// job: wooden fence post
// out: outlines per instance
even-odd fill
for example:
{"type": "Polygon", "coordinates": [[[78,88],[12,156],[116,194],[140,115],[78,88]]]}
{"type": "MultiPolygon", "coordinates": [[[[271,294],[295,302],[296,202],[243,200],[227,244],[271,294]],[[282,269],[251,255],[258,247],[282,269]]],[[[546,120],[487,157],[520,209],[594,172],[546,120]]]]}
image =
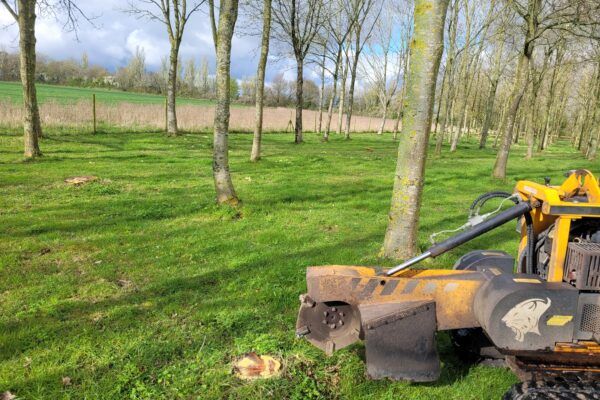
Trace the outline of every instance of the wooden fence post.
{"type": "Polygon", "coordinates": [[[165,133],[168,133],[168,100],[169,99],[165,98],[165,133]]]}
{"type": "Polygon", "coordinates": [[[93,120],[93,134],[95,135],[97,132],[96,112],[96,96],[94,92],[92,95],[92,102],[93,120]]]}

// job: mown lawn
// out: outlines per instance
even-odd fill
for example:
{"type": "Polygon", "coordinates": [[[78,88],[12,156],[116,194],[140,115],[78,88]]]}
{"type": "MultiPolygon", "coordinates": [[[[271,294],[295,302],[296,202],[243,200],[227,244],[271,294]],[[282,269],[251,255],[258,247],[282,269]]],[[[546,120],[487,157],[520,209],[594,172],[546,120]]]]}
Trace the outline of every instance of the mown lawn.
{"type": "MultiPolygon", "coordinates": [[[[359,343],[329,358],[293,335],[299,295],[305,290],[304,272],[306,266],[329,264],[391,265],[377,258],[385,229],[397,148],[389,136],[357,135],[348,143],[335,136],[325,145],[310,133],[304,145],[293,145],[291,135],[265,135],[264,160],[256,164],[248,162],[251,135],[232,135],[231,164],[235,185],[244,203],[239,211],[215,206],[211,173],[211,135],[191,134],[169,139],[161,134],[112,132],[95,136],[46,130],[49,136],[41,142],[45,156],[37,162],[21,162],[21,136],[0,129],[0,393],[8,390],[23,399],[158,399],[262,399],[498,399],[516,379],[508,370],[460,364],[445,333],[439,335],[443,372],[441,381],[429,385],[366,380],[359,343]],[[231,361],[249,351],[280,356],[285,368],[281,378],[247,383],[231,375],[231,361]],[[96,175],[100,181],[79,187],[68,187],[62,180],[75,175],[96,175]]],[[[509,181],[503,184],[489,178],[494,159],[494,150],[479,151],[470,143],[462,145],[457,153],[428,161],[422,219],[421,246],[427,247],[429,233],[463,224],[470,201],[483,191],[511,188],[517,179],[552,177],[557,183],[567,169],[588,168],[599,172],[600,164],[587,162],[565,145],[556,146],[531,161],[523,161],[523,147],[516,147],[510,160],[509,181]]],[[[515,252],[517,240],[514,223],[427,264],[436,268],[449,268],[460,254],[475,248],[495,248],[515,252]]]]}
{"type": "MultiPolygon", "coordinates": [[[[38,100],[41,104],[50,101],[61,103],[75,103],[79,101],[91,101],[92,94],[96,94],[96,98],[97,102],[115,104],[125,102],[139,104],[163,104],[165,100],[164,96],[143,93],[129,92],[116,89],[93,88],[66,86],[43,84],[36,84],[38,100]]],[[[22,102],[22,87],[20,82],[0,82],[0,100],[8,99],[13,102],[18,103],[22,102]]],[[[206,106],[215,104],[212,100],[178,97],[177,104],[186,104],[206,106]]]]}

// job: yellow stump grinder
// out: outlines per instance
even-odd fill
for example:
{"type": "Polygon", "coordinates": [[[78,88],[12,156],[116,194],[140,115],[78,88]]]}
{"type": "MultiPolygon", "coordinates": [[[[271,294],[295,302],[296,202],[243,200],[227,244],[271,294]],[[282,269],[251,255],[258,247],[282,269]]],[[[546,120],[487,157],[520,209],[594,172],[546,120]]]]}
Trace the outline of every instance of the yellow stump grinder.
{"type": "Polygon", "coordinates": [[[504,397],[508,399],[569,398],[600,398],[600,270],[600,188],[594,176],[587,170],[568,171],[566,180],[559,186],[552,186],[548,177],[544,184],[527,181],[518,182],[513,193],[492,192],[479,197],[473,204],[470,221],[462,232],[432,246],[424,253],[390,270],[370,267],[348,266],[309,267],[307,271],[307,293],[300,297],[301,304],[295,333],[329,354],[361,340],[365,343],[367,374],[374,379],[386,378],[416,382],[429,382],[438,379],[441,367],[436,345],[436,331],[449,331],[453,342],[463,355],[504,360],[523,382],[514,386],[504,397]],[[470,252],[459,259],[452,269],[421,269],[411,267],[428,258],[438,256],[517,218],[521,239],[517,258],[501,251],[487,250],[470,252]],[[499,197],[515,203],[503,211],[480,216],[477,211],[487,200],[499,197]]]}

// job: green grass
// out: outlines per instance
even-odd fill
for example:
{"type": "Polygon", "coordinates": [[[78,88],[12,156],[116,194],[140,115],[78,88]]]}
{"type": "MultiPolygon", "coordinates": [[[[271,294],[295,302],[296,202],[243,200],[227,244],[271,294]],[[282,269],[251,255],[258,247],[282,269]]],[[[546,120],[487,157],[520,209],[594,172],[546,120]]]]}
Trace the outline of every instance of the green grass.
{"type": "MultiPolygon", "coordinates": [[[[293,145],[291,135],[265,135],[264,160],[255,164],[248,162],[251,135],[231,135],[231,167],[236,188],[244,203],[239,211],[215,206],[211,172],[211,136],[193,133],[172,139],[157,133],[112,132],[94,136],[48,130],[42,145],[45,156],[37,162],[21,162],[21,137],[0,129],[0,393],[7,390],[24,399],[177,399],[261,399],[498,399],[516,379],[508,370],[464,365],[455,357],[446,333],[438,334],[443,370],[439,383],[411,384],[366,380],[360,343],[329,357],[293,335],[299,295],[305,291],[305,266],[329,264],[391,265],[376,258],[383,239],[395,165],[396,145],[388,136],[357,135],[348,143],[335,136],[325,145],[312,133],[304,145],[293,145]],[[231,376],[231,360],[251,350],[281,357],[285,368],[282,378],[246,383],[231,376]],[[97,175],[101,180],[81,187],[68,187],[62,180],[75,175],[97,175]],[[63,386],[61,378],[70,376],[72,385],[63,386]]],[[[463,144],[457,153],[428,161],[421,227],[421,247],[426,248],[428,234],[463,224],[470,201],[480,193],[494,189],[510,189],[521,178],[540,180],[547,175],[560,182],[564,170],[579,168],[600,169],[566,146],[556,146],[531,161],[523,161],[523,148],[517,146],[512,155],[506,184],[488,178],[495,158],[492,150],[477,151],[474,144],[463,144]]],[[[427,264],[431,268],[450,268],[457,256],[475,248],[493,248],[516,252],[517,238],[513,223],[427,264]]]]}
{"type": "MultiPolygon", "coordinates": [[[[149,94],[132,92],[128,92],[116,89],[112,90],[100,88],[90,88],[54,85],[42,84],[36,84],[38,99],[40,104],[50,101],[54,101],[60,103],[74,103],[82,100],[87,101],[92,99],[92,94],[96,93],[96,101],[104,103],[115,104],[124,102],[140,104],[163,104],[165,100],[164,96],[149,94]]],[[[8,99],[15,103],[22,101],[22,87],[20,82],[0,82],[0,99],[8,99]]],[[[179,97],[177,100],[178,104],[204,105],[212,105],[215,103],[210,100],[179,97]]]]}

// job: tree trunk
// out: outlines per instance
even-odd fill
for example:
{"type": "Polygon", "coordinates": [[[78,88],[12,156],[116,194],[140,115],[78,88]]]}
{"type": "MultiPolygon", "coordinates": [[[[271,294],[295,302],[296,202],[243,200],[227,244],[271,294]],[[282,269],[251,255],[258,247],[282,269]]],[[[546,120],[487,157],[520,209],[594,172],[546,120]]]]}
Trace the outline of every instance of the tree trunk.
{"type": "Polygon", "coordinates": [[[381,122],[377,132],[378,135],[382,135],[385,128],[385,125],[387,120],[387,116],[389,105],[389,101],[387,101],[383,104],[382,117],[381,122]]]}
{"type": "Polygon", "coordinates": [[[271,6],[272,0],[264,0],[263,7],[263,27],[261,48],[261,52],[257,72],[255,93],[256,97],[255,108],[255,125],[251,155],[251,161],[255,162],[261,159],[261,144],[263,125],[264,93],[266,66],[269,50],[271,19],[271,6]]]}
{"type": "Polygon", "coordinates": [[[42,131],[39,112],[35,82],[36,58],[36,48],[35,25],[36,16],[35,12],[36,0],[18,0],[18,21],[20,36],[19,44],[20,48],[20,74],[22,83],[23,99],[24,155],[27,158],[34,158],[42,155],[38,143],[38,139],[42,137],[42,131]]]}
{"type": "Polygon", "coordinates": [[[351,121],[353,112],[354,102],[354,94],[357,75],[358,67],[361,45],[361,38],[362,26],[356,26],[355,39],[355,52],[352,63],[350,85],[348,95],[348,107],[346,116],[345,135],[346,140],[350,139],[350,135],[351,121]]]}
{"type": "Polygon", "coordinates": [[[303,142],[302,122],[303,100],[303,60],[298,56],[296,57],[297,65],[296,92],[296,107],[295,130],[295,143],[299,144],[303,142]]]}
{"type": "Polygon", "coordinates": [[[489,133],[492,118],[494,110],[497,89],[498,85],[498,79],[496,79],[491,82],[490,92],[486,104],[486,108],[483,127],[482,128],[479,147],[480,149],[484,149],[486,145],[489,133]]]}
{"type": "Polygon", "coordinates": [[[519,59],[514,85],[511,95],[512,102],[510,108],[507,113],[504,120],[504,130],[502,139],[493,170],[492,177],[499,179],[505,179],[509,153],[512,142],[514,128],[520,104],[526,90],[529,71],[529,65],[531,56],[533,52],[533,45],[527,37],[524,50],[519,59]]]}
{"type": "Polygon", "coordinates": [[[324,100],[325,80],[325,73],[326,67],[325,69],[326,57],[326,48],[324,44],[322,59],[321,82],[319,100],[319,105],[318,128],[318,134],[322,134],[323,111],[324,100]]]}
{"type": "Polygon", "coordinates": [[[340,88],[340,95],[338,113],[338,122],[337,131],[338,135],[341,135],[343,128],[343,115],[345,107],[346,97],[346,89],[348,70],[349,66],[348,65],[348,60],[346,60],[346,64],[344,67],[342,75],[342,80],[340,88]]]}
{"type": "Polygon", "coordinates": [[[327,119],[325,129],[323,136],[324,141],[328,140],[331,128],[331,124],[333,116],[333,110],[335,99],[337,95],[337,87],[342,54],[342,47],[338,45],[338,51],[336,59],[336,63],[333,76],[333,84],[332,93],[330,97],[328,108],[327,119]]]}
{"type": "Polygon", "coordinates": [[[446,133],[447,124],[450,113],[454,105],[454,95],[455,91],[454,78],[454,66],[456,54],[456,39],[459,14],[459,0],[454,0],[452,4],[452,13],[449,25],[449,47],[447,53],[448,54],[445,69],[444,77],[446,81],[447,92],[445,101],[444,102],[444,112],[440,115],[442,116],[439,128],[436,123],[437,134],[436,139],[435,155],[437,156],[441,155],[442,148],[444,141],[444,137],[446,133]]]}
{"type": "Polygon", "coordinates": [[[353,112],[354,102],[354,97],[355,85],[357,76],[358,60],[359,54],[355,54],[354,56],[352,69],[351,70],[351,77],[348,95],[348,107],[346,116],[345,135],[345,139],[350,139],[350,135],[351,121],[353,112]]]}
{"type": "Polygon", "coordinates": [[[179,43],[174,39],[171,44],[171,48],[169,62],[168,80],[167,89],[167,134],[175,137],[178,133],[176,110],[176,98],[178,71],[178,57],[179,43]]]}
{"type": "Polygon", "coordinates": [[[402,125],[402,134],[400,138],[394,186],[387,228],[382,252],[385,257],[402,258],[413,256],[417,250],[418,225],[424,178],[425,164],[434,106],[436,81],[443,49],[444,24],[449,0],[415,0],[414,32],[410,49],[410,70],[408,75],[407,98],[402,125]]]}
{"type": "Polygon", "coordinates": [[[228,154],[228,141],[230,110],[230,70],[232,37],[238,13],[238,0],[222,0],[220,8],[217,47],[216,92],[217,103],[215,112],[214,127],[213,158],[213,172],[218,204],[238,205],[239,201],[234,189],[229,169],[228,154]]]}

